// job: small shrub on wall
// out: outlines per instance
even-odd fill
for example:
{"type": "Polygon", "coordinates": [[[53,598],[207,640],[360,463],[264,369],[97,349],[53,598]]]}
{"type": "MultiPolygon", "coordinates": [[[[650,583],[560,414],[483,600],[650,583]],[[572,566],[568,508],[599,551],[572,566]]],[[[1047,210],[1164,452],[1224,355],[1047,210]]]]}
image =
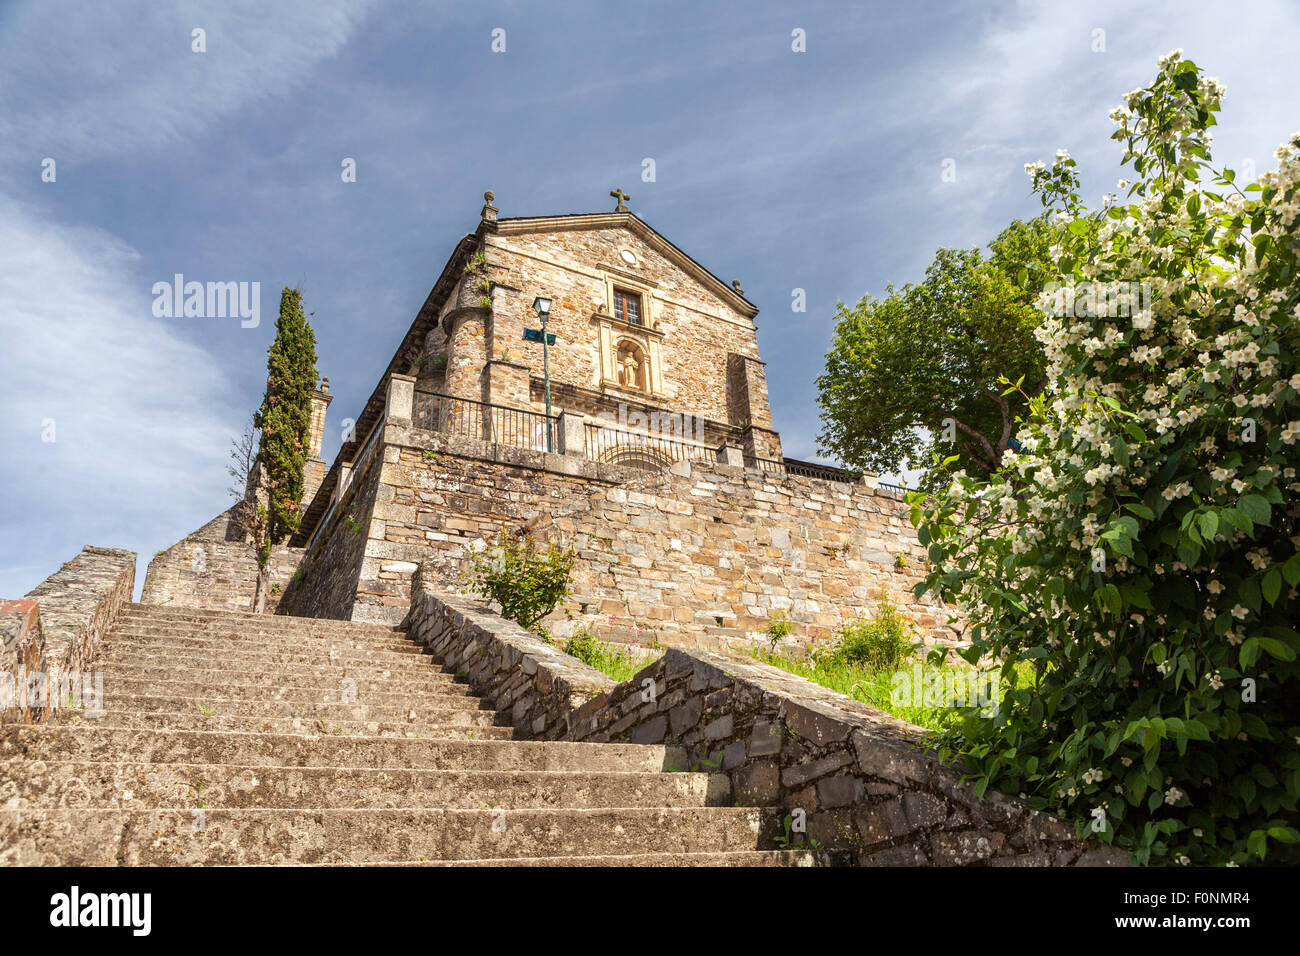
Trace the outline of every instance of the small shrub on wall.
{"type": "Polygon", "coordinates": [[[947,750],[962,755],[980,790],[993,786],[1074,820],[1078,831],[1132,851],[1135,861],[1205,865],[1300,861],[1296,814],[1300,788],[1300,599],[1300,483],[1300,235],[1300,139],[1279,148],[1280,168],[1249,184],[1211,163],[1209,143],[1223,88],[1176,52],[1162,59],[1156,79],[1112,113],[1133,181],[1119,181],[1127,196],[1091,213],[1080,202],[1075,161],[1061,150],[1053,164],[1027,167],[1044,204],[1066,230],[1043,271],[1061,286],[1040,300],[1051,384],[1018,434],[1022,445],[987,482],[961,475],[930,502],[914,501],[913,516],[933,565],[924,586],[961,601],[969,613],[972,662],[987,655],[1010,669],[1027,660],[1035,670],[1031,681],[1008,681],[997,718],[967,717],[944,735],[947,750]]]}
{"type": "Polygon", "coordinates": [[[479,551],[474,555],[469,576],[471,590],[500,606],[503,616],[533,631],[567,594],[575,554],[550,544],[545,549],[535,549],[531,540],[525,535],[513,536],[501,533],[493,546],[479,551]]]}

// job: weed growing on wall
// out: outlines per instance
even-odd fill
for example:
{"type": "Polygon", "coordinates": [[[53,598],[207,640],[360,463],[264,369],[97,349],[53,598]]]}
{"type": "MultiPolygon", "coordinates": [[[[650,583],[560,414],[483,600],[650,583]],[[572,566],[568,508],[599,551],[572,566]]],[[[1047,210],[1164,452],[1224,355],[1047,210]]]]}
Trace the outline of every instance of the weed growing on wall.
{"type": "Polygon", "coordinates": [[[492,547],[474,553],[468,582],[474,592],[499,605],[504,616],[533,631],[568,593],[571,573],[576,554],[551,544],[540,550],[534,549],[532,541],[525,535],[508,535],[502,532],[492,547]]]}

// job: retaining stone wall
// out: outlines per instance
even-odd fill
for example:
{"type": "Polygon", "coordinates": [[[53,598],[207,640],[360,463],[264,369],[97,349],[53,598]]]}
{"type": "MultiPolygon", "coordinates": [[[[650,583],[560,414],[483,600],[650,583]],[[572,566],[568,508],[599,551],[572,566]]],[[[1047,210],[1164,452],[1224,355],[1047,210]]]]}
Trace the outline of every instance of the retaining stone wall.
{"type": "Polygon", "coordinates": [[[747,653],[777,614],[794,624],[790,642],[803,648],[832,639],[843,617],[872,611],[887,598],[929,642],[957,643],[962,635],[955,611],[931,598],[916,599],[911,589],[924,577],[927,556],[908,517],[909,506],[898,492],[855,484],[789,475],[768,475],[738,467],[679,461],[665,473],[641,476],[615,487],[591,487],[584,499],[543,513],[530,527],[538,536],[575,549],[579,557],[564,614],[587,624],[603,639],[747,653]]]}
{"type": "Polygon", "coordinates": [[[414,580],[408,632],[465,675],[474,689],[509,711],[513,725],[540,738],[677,744],[686,748],[693,766],[719,767],[729,775],[738,804],[776,806],[805,813],[808,837],[831,849],[849,849],[863,865],[1124,865],[1124,853],[1077,840],[1069,826],[999,793],[977,797],[955,767],[942,765],[920,745],[921,729],[779,669],[708,653],[674,649],[621,685],[493,613],[485,606],[440,593],[422,573],[414,580]]]}
{"type": "Polygon", "coordinates": [[[327,525],[309,546],[299,566],[300,572],[288,583],[277,608],[278,613],[307,617],[347,620],[354,618],[363,561],[367,552],[369,531],[377,499],[381,491],[382,449],[381,445],[370,450],[358,469],[352,471],[348,485],[327,525]]]}

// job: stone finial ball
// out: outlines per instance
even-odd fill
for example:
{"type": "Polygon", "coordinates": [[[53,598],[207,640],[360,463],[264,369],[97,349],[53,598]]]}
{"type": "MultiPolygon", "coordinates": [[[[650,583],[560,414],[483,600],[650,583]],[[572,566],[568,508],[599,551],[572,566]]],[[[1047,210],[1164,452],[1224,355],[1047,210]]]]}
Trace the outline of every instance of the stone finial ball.
{"type": "Polygon", "coordinates": [[[485,201],[489,204],[493,202],[495,198],[495,193],[491,190],[487,190],[489,191],[485,191],[484,196],[485,201]]]}

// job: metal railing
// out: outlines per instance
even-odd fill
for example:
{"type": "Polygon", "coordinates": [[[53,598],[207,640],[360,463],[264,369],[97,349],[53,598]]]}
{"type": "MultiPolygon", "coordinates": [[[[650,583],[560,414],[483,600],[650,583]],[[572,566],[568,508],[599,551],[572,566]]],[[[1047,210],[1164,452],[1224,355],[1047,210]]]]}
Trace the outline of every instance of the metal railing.
{"type": "Polygon", "coordinates": [[[675,462],[685,460],[702,460],[717,463],[719,450],[707,446],[620,429],[587,421],[585,425],[585,449],[587,458],[600,462],[656,471],[675,462]]]}
{"type": "Polygon", "coordinates": [[[747,456],[744,460],[745,467],[751,469],[760,471],[767,474],[782,475],[786,473],[785,463],[779,460],[763,458],[759,457],[747,456]]]}
{"type": "Polygon", "coordinates": [[[878,487],[905,494],[918,490],[917,489],[882,481],[878,482],[878,487]]]}
{"type": "Polygon", "coordinates": [[[413,426],[453,436],[464,437],[538,451],[558,450],[555,444],[558,439],[557,417],[529,410],[491,404],[418,389],[414,393],[413,426]]]}
{"type": "Polygon", "coordinates": [[[383,424],[382,419],[372,427],[360,451],[354,458],[350,466],[349,476],[345,485],[340,481],[335,487],[328,509],[317,525],[307,544],[306,549],[309,554],[324,530],[331,526],[340,502],[346,495],[351,483],[364,469],[365,464],[377,444],[377,439],[381,433],[383,424]]]}
{"type": "MultiPolygon", "coordinates": [[[[746,455],[744,462],[746,468],[774,475],[793,475],[849,483],[857,483],[863,478],[860,473],[837,467],[790,459],[777,460],[746,455]]],[[[877,487],[900,493],[906,493],[916,490],[892,483],[879,481],[877,487]]]]}

